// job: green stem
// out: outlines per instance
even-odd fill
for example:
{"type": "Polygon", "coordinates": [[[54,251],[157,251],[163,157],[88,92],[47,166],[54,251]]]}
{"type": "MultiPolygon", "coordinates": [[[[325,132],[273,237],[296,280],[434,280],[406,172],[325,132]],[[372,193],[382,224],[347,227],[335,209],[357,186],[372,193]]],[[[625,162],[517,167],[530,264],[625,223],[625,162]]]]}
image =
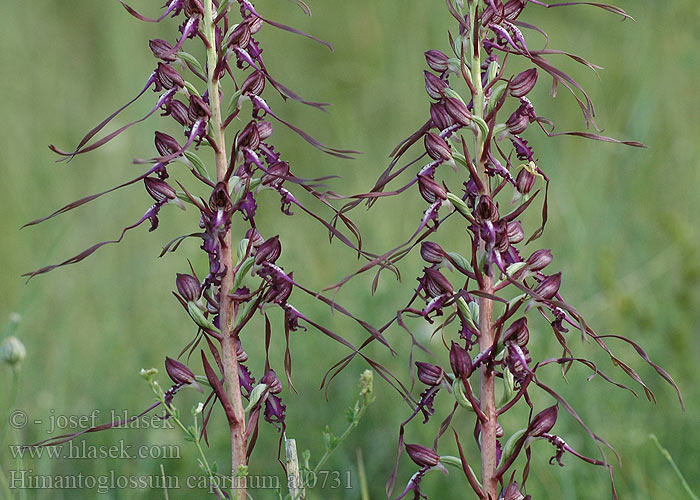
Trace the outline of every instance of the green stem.
{"type": "Polygon", "coordinates": [[[313,471],[314,475],[318,473],[320,469],[330,457],[330,456],[344,441],[349,435],[357,426],[367,406],[362,406],[358,412],[355,419],[348,427],[338,439],[336,446],[331,449],[327,449],[324,454],[321,458],[316,466],[313,471]]]}
{"type": "MultiPolygon", "coordinates": [[[[236,353],[237,336],[232,334],[231,325],[235,316],[233,304],[230,294],[234,280],[234,268],[231,231],[230,228],[224,236],[220,254],[221,262],[225,267],[226,271],[222,279],[219,293],[220,299],[219,319],[222,338],[222,361],[224,368],[225,390],[234,411],[234,420],[230,426],[232,465],[232,480],[236,481],[239,470],[246,466],[245,415],[239,381],[239,371],[236,353]]],[[[219,79],[216,70],[219,54],[215,33],[216,28],[213,17],[213,0],[204,0],[205,15],[203,19],[205,36],[208,42],[207,51],[207,72],[209,103],[212,115],[210,125],[215,144],[215,150],[217,179],[219,183],[226,182],[225,177],[228,166],[225,137],[222,122],[219,79]]],[[[246,500],[245,482],[237,489],[235,497],[241,500],[246,500]]]]}
{"type": "MultiPolygon", "coordinates": [[[[481,424],[481,470],[484,498],[498,498],[498,482],[495,477],[495,473],[497,466],[497,415],[495,401],[495,375],[493,367],[484,364],[480,369],[480,400],[482,412],[486,419],[481,424]]],[[[474,89],[473,102],[473,115],[482,120],[485,99],[481,76],[481,29],[474,29],[474,24],[477,20],[477,1],[473,0],[469,5],[469,20],[471,24],[470,36],[471,78],[474,89]]],[[[492,324],[493,308],[493,301],[482,296],[479,300],[479,348],[483,352],[492,346],[494,335],[492,324]]],[[[484,195],[490,195],[490,179],[487,173],[485,164],[482,160],[486,139],[479,127],[476,127],[475,148],[475,159],[478,164],[478,170],[484,186],[484,195]]],[[[483,292],[493,294],[493,278],[488,272],[484,277],[483,292]]],[[[485,244],[480,242],[480,251],[485,252],[485,244]]]]}
{"type": "Polygon", "coordinates": [[[650,434],[649,436],[654,442],[656,446],[664,457],[670,464],[678,477],[684,489],[688,494],[691,499],[696,500],[700,500],[700,499],[691,489],[682,473],[667,449],[663,448],[657,438],[654,434],[650,434]]]}

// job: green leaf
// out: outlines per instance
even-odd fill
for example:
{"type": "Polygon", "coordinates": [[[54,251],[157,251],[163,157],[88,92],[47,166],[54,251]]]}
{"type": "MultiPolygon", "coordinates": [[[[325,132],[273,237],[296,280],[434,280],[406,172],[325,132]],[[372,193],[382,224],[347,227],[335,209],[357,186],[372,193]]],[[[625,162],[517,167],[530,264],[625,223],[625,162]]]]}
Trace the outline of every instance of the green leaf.
{"type": "Polygon", "coordinates": [[[178,57],[184,61],[191,64],[199,73],[204,74],[205,72],[202,66],[198,60],[192,55],[183,51],[178,52],[178,57]]]}
{"type": "Polygon", "coordinates": [[[256,304],[256,300],[250,300],[243,305],[243,307],[239,308],[233,327],[234,330],[241,326],[243,322],[247,317],[256,304]]]}
{"type": "Polygon", "coordinates": [[[189,151],[185,151],[184,155],[192,164],[195,170],[202,176],[207,179],[211,181],[212,180],[210,176],[206,167],[201,159],[193,152],[189,151]]]}
{"type": "Polygon", "coordinates": [[[201,97],[201,95],[194,85],[191,83],[185,80],[184,85],[190,93],[199,97],[201,97]]]}
{"type": "Polygon", "coordinates": [[[471,265],[467,259],[460,254],[455,252],[447,252],[447,253],[451,260],[453,264],[467,271],[472,271],[471,265]]]}

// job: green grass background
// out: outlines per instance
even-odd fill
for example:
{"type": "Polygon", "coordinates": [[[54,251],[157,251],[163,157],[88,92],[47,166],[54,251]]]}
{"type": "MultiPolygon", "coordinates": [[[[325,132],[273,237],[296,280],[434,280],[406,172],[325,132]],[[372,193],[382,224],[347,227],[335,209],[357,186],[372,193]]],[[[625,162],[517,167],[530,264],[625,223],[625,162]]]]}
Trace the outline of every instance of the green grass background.
{"type": "MultiPolygon", "coordinates": [[[[150,37],[172,38],[174,24],[146,25],[130,17],[115,0],[43,0],[39,2],[3,2],[0,8],[0,88],[1,92],[0,181],[0,321],[15,311],[23,316],[16,333],[28,347],[16,407],[44,423],[13,432],[6,424],[9,370],[0,366],[0,405],[6,437],[0,456],[4,471],[25,467],[35,474],[160,474],[160,463],[172,475],[198,474],[195,451],[176,431],[116,430],[88,436],[86,444],[180,444],[181,460],[29,460],[23,466],[12,460],[6,444],[45,439],[48,415],[87,415],[94,409],[134,413],[150,404],[151,394],[137,372],[143,367],[161,366],[165,355],[176,355],[194,332],[170,292],[174,287],[174,272],[185,272],[188,258],[202,271],[206,265],[195,243],[185,243],[179,253],[158,260],[159,248],[173,237],[191,231],[198,219],[194,211],[163,210],[159,231],[133,230],[122,245],[106,247],[81,264],[59,270],[26,284],[19,274],[73,255],[96,241],[111,238],[142,214],[151,201],[140,187],[116,193],[41,226],[18,231],[19,226],[66,203],[138,175],[130,159],[151,155],[154,119],[131,130],[104,148],[69,163],[56,164],[46,144],[70,148],[87,130],[141,89],[154,64],[146,43],[150,37]]],[[[646,151],[572,138],[547,139],[533,130],[527,133],[551,179],[549,228],[538,244],[555,252],[553,268],[564,272],[563,292],[597,330],[631,336],[677,379],[689,408],[682,414],[672,391],[622,343],[614,349],[637,368],[657,393],[657,405],[613,388],[575,368],[566,384],[553,369],[546,376],[578,410],[585,421],[618,449],[624,464],[615,471],[621,499],[684,499],[675,474],[647,437],[657,433],[695,489],[700,490],[698,386],[700,311],[700,208],[698,155],[700,8],[695,1],[618,0],[638,21],[625,22],[594,8],[528,9],[525,19],[547,29],[553,47],[573,51],[604,67],[601,81],[584,68],[558,60],[590,90],[605,134],[647,143],[646,151]]],[[[454,28],[441,1],[312,1],[313,17],[308,20],[288,2],[258,1],[260,12],[333,42],[333,54],[305,39],[267,27],[261,37],[268,65],[281,80],[307,97],[333,103],[328,115],[270,98],[279,113],[331,145],[359,149],[365,154],[351,163],[324,156],[278,125],[275,140],[298,176],[343,175],[332,187],[347,194],[369,189],[394,145],[420,125],[429,111],[422,78],[424,50],[447,47],[446,27],[454,28]]],[[[346,351],[312,330],[293,334],[294,374],[298,395],[286,390],[288,433],[318,459],[323,449],[321,431],[326,424],[339,433],[344,427],[344,409],[355,401],[357,378],[365,366],[358,360],[332,385],[327,402],[318,390],[321,374],[346,351]]],[[[376,382],[376,401],[348,442],[333,455],[326,468],[351,473],[352,489],[313,489],[311,499],[359,499],[356,449],[362,449],[371,499],[384,498],[384,485],[393,465],[399,423],[409,410],[384,382],[376,382]]],[[[289,219],[280,216],[275,195],[261,197],[259,224],[265,236],[281,233],[285,250],[280,264],[313,289],[325,287],[358,267],[351,253],[336,242],[329,246],[324,229],[300,213],[289,219]]],[[[528,492],[535,498],[608,499],[610,483],[604,470],[565,457],[566,468],[546,465],[552,447],[536,443],[528,492]]],[[[383,250],[394,246],[412,232],[424,206],[415,192],[355,214],[369,249],[383,250]]],[[[338,301],[376,325],[388,319],[410,295],[419,262],[414,256],[404,261],[402,285],[386,275],[374,297],[369,295],[370,277],[363,276],[341,292],[338,301]]],[[[541,88],[531,96],[539,114],[556,119],[560,131],[583,127],[577,107],[563,89],[554,101],[547,96],[548,79],[541,75],[541,88]]],[[[18,499],[160,499],[162,490],[125,489],[98,494],[93,490],[15,490],[18,499]]],[[[357,343],[364,337],[357,327],[296,291],[291,302],[357,343]]],[[[423,482],[431,498],[474,498],[461,475],[453,471],[449,478],[433,472],[423,482]]],[[[265,425],[251,464],[251,474],[282,474],[276,462],[276,432],[265,425]]],[[[393,360],[382,348],[369,350],[403,379],[408,379],[406,335],[396,328],[388,333],[401,355],[393,360]]],[[[224,422],[220,415],[212,421],[210,457],[225,470],[229,455],[224,422]]],[[[596,453],[575,421],[562,413],[555,431],[586,453],[596,453]]],[[[554,356],[558,351],[546,325],[532,322],[533,353],[554,356]]],[[[453,251],[465,246],[463,228],[454,222],[441,231],[440,242],[453,251]]],[[[622,381],[622,373],[571,333],[577,353],[592,356],[604,371],[622,381]]],[[[261,359],[263,330],[259,322],[244,335],[252,360],[261,359]]],[[[410,425],[406,440],[429,444],[439,420],[429,426],[410,425]]],[[[462,414],[454,422],[472,459],[471,422],[462,414]]],[[[280,361],[284,346],[279,315],[274,314],[273,359],[280,361]]],[[[153,100],[150,92],[122,118],[141,116],[153,100]]],[[[404,457],[398,478],[400,489],[414,470],[404,457]]],[[[198,397],[192,391],[178,400],[185,416],[198,397]]],[[[205,494],[171,489],[170,498],[199,498],[205,494]]],[[[133,6],[155,14],[157,2],[135,1],[133,6]]],[[[439,337],[430,342],[427,329],[420,338],[440,352],[439,337]]],[[[507,434],[519,428],[516,417],[504,422],[507,434]]],[[[453,443],[447,437],[440,451],[454,453],[453,443]]],[[[262,491],[255,498],[274,498],[274,492],[262,491]]],[[[251,364],[260,373],[262,361],[251,364]]]]}

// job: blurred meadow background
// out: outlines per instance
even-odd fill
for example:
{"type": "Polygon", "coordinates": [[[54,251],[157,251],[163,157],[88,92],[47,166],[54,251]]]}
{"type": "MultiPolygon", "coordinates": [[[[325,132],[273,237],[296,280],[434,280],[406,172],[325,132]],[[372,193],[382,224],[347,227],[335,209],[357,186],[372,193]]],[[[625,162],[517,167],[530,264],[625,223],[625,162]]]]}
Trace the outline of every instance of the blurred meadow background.
{"type": "MultiPolygon", "coordinates": [[[[18,432],[7,426],[10,369],[0,366],[1,464],[4,470],[31,469],[33,474],[142,475],[186,475],[199,475],[195,449],[175,430],[144,429],[114,430],[86,436],[86,445],[180,445],[181,458],[129,460],[31,459],[17,463],[6,446],[45,439],[50,415],[89,415],[97,408],[107,420],[111,410],[132,415],[151,404],[152,394],[138,373],[142,367],[158,366],[165,386],[164,355],[176,356],[194,333],[172,294],[175,273],[187,271],[187,258],[200,270],[207,266],[195,242],[185,242],[178,253],[157,258],[163,244],[197,226],[195,211],[162,210],[160,229],[150,234],[144,227],[129,233],[122,244],[106,247],[83,262],[25,282],[19,274],[65,259],[97,241],[112,239],[152,203],[139,183],[44,224],[19,231],[20,226],[73,200],[106,189],[139,174],[130,159],[152,155],[155,117],[93,153],[59,165],[46,145],[72,148],[84,133],[140,90],[155,64],[147,44],[150,37],[172,38],[174,24],[148,25],[131,18],[116,0],[44,0],[37,2],[2,2],[0,9],[0,112],[4,131],[0,136],[0,231],[0,335],[14,312],[22,316],[15,333],[27,346],[15,408],[27,413],[29,424],[18,432]]],[[[698,360],[700,356],[700,169],[699,161],[700,7],[696,1],[617,0],[637,21],[625,22],[596,8],[528,9],[523,19],[547,30],[553,48],[572,51],[604,67],[600,80],[586,68],[557,61],[586,87],[597,106],[598,122],[608,136],[645,142],[647,150],[564,137],[549,139],[531,127],[527,134],[551,180],[549,225],[538,245],[554,251],[553,269],[564,271],[562,292],[599,332],[629,335],[674,376],[684,394],[688,411],[682,413],[672,390],[624,344],[612,344],[617,353],[637,368],[657,394],[657,404],[616,389],[575,368],[566,383],[554,369],[544,377],[561,390],[590,427],[615,446],[624,461],[615,474],[621,499],[686,499],[675,473],[647,436],[656,433],[697,492],[700,488],[698,360]]],[[[446,28],[454,29],[442,1],[311,1],[311,20],[288,2],[258,0],[260,13],[333,42],[334,54],[308,40],[266,26],[261,37],[268,66],[276,77],[308,98],[332,103],[330,115],[272,98],[280,114],[329,145],[363,151],[361,158],[349,162],[325,156],[277,125],[275,139],[298,177],[341,175],[329,185],[342,194],[366,191],[385,167],[390,150],[426,120],[429,102],[423,89],[424,50],[448,48],[446,28]]],[[[286,387],[288,435],[317,460],[323,451],[322,429],[327,425],[338,434],[346,427],[345,408],[355,403],[359,374],[367,367],[358,359],[335,381],[326,400],[318,389],[323,372],[347,352],[313,330],[292,334],[296,395],[286,387]]],[[[310,499],[360,499],[357,449],[361,450],[371,499],[381,499],[394,462],[399,423],[411,413],[392,389],[375,376],[376,400],[347,442],[333,454],[325,469],[350,473],[352,487],[310,489],[310,499]]],[[[257,222],[265,237],[280,233],[284,248],[282,266],[308,287],[319,291],[359,267],[351,252],[337,242],[329,245],[325,229],[299,212],[290,219],[280,216],[277,196],[263,198],[257,222]]],[[[553,451],[548,444],[536,442],[528,492],[535,498],[597,499],[610,497],[607,472],[566,456],[564,469],[546,464],[553,451]]],[[[409,299],[420,264],[416,254],[402,261],[403,283],[385,274],[374,297],[369,294],[371,275],[362,276],[341,290],[337,301],[372,323],[383,324],[409,299]]],[[[424,203],[416,192],[353,213],[369,250],[384,251],[405,240],[417,225],[424,203]]],[[[531,98],[539,115],[553,118],[560,132],[584,127],[576,104],[563,89],[555,100],[547,95],[549,83],[543,75],[531,98]]],[[[15,492],[17,499],[160,499],[165,495],[158,489],[37,490],[15,492]]],[[[290,301],[309,316],[326,322],[357,345],[364,339],[362,330],[297,291],[290,301]]],[[[276,458],[278,433],[265,424],[250,466],[251,474],[283,474],[276,458]]],[[[453,470],[450,477],[431,472],[423,483],[430,498],[472,498],[462,475],[453,470]]],[[[401,356],[393,359],[384,348],[368,351],[404,380],[409,380],[407,336],[397,327],[387,333],[401,356]]],[[[224,421],[218,414],[211,423],[209,457],[225,469],[230,459],[224,421]]],[[[584,453],[597,453],[572,418],[562,412],[555,431],[584,453]]],[[[431,426],[410,425],[406,441],[430,444],[447,405],[439,405],[431,426]]],[[[546,324],[531,328],[534,356],[559,352],[546,324]]],[[[251,360],[262,359],[263,328],[261,322],[243,335],[251,360]]],[[[450,250],[463,248],[466,234],[454,220],[437,241],[450,250]]],[[[623,382],[623,375],[591,346],[574,340],[578,353],[590,355],[606,373],[623,382]]],[[[470,458],[475,459],[471,424],[464,415],[454,419],[470,458]]],[[[280,362],[285,348],[280,315],[274,313],[273,357],[280,362]]],[[[150,91],[118,123],[141,116],[152,106],[150,91]]],[[[404,455],[396,485],[399,492],[414,470],[404,455]]],[[[187,417],[199,394],[185,391],[177,403],[187,417]]],[[[132,1],[133,7],[154,15],[161,2],[132,1]]],[[[170,499],[194,498],[192,491],[183,488],[170,490],[170,499]]],[[[428,347],[442,341],[424,329],[419,336],[428,347]]],[[[452,438],[446,436],[440,452],[455,454],[452,438]]],[[[276,498],[274,491],[256,491],[254,499],[276,498]]],[[[507,435],[516,430],[517,421],[505,421],[507,435]]],[[[250,366],[260,374],[262,360],[250,366]]]]}

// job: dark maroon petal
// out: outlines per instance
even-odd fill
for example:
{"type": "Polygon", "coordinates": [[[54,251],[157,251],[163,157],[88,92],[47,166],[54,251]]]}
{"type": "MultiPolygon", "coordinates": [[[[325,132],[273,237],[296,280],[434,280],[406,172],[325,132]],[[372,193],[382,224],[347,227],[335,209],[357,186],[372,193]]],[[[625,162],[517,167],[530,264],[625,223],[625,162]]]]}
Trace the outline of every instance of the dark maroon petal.
{"type": "Polygon", "coordinates": [[[179,293],[185,301],[190,302],[197,301],[201,295],[201,285],[199,281],[196,277],[186,274],[177,274],[176,279],[176,285],[179,293]]]}
{"type": "Polygon", "coordinates": [[[438,50],[430,50],[424,53],[428,65],[432,70],[441,73],[447,71],[448,67],[448,63],[449,59],[447,55],[442,52],[438,50]]]}
{"type": "Polygon", "coordinates": [[[553,259],[551,250],[547,249],[541,249],[534,252],[526,261],[528,269],[532,271],[540,271],[550,264],[553,259]]]}
{"type": "Polygon", "coordinates": [[[422,362],[416,362],[418,379],[423,383],[430,386],[435,386],[440,384],[444,376],[444,371],[438,366],[422,362]]]}
{"type": "Polygon", "coordinates": [[[469,377],[472,372],[472,360],[468,351],[454,342],[452,342],[449,356],[451,368],[457,377],[469,377]]]}
{"type": "Polygon", "coordinates": [[[406,444],[405,448],[412,461],[421,467],[433,467],[439,464],[440,457],[434,450],[418,444],[406,444]]]}
{"type": "Polygon", "coordinates": [[[558,406],[554,405],[542,411],[535,416],[528,428],[528,435],[535,437],[541,436],[542,434],[547,433],[553,428],[556,422],[558,414],[558,406]]]}

